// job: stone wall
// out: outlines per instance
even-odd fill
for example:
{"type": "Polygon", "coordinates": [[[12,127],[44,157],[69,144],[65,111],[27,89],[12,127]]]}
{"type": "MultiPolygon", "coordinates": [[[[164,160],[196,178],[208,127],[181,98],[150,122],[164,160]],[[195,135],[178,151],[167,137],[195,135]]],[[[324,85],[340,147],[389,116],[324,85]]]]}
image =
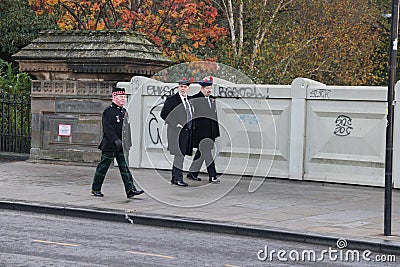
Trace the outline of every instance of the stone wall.
{"type": "Polygon", "coordinates": [[[102,136],[101,116],[103,111],[111,102],[111,90],[117,81],[129,81],[132,76],[136,75],[151,76],[170,65],[171,61],[162,55],[161,51],[142,34],[137,32],[116,30],[106,30],[102,31],[54,31],[42,32],[34,41],[12,56],[19,64],[20,70],[28,72],[37,79],[33,82],[31,94],[32,122],[31,159],[42,160],[53,160],[67,162],[97,162],[100,158],[97,147],[102,136]]]}
{"type": "Polygon", "coordinates": [[[32,92],[32,130],[31,159],[67,161],[78,162],[97,162],[100,157],[100,152],[97,148],[102,135],[101,120],[102,111],[111,103],[111,92],[114,82],[94,81],[60,81],[33,81],[32,92]]]}

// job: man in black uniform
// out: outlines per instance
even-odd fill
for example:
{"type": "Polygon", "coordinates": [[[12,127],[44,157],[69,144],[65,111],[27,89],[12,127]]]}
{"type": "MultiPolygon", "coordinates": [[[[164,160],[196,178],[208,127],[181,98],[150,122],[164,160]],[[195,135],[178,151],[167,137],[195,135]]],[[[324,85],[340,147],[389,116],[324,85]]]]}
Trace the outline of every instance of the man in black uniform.
{"type": "Polygon", "coordinates": [[[206,162],[207,170],[209,177],[209,183],[220,183],[220,180],[218,179],[214,161],[211,150],[213,150],[215,139],[220,136],[219,126],[217,114],[215,98],[211,94],[212,92],[213,76],[208,77],[199,82],[201,87],[199,92],[192,96],[191,100],[193,104],[195,113],[194,120],[195,128],[193,134],[193,147],[197,148],[192,164],[191,164],[187,178],[198,181],[202,180],[198,176],[199,171],[204,161],[206,162]]]}
{"type": "Polygon", "coordinates": [[[182,172],[184,159],[184,155],[192,155],[192,135],[193,125],[192,120],[193,112],[193,108],[189,100],[188,93],[190,89],[189,85],[191,84],[192,80],[188,80],[184,78],[178,82],[178,93],[168,97],[165,102],[161,111],[160,115],[167,125],[167,129],[168,149],[171,155],[174,155],[171,184],[174,184],[180,186],[188,186],[188,184],[183,181],[183,176],[182,172]]]}
{"type": "Polygon", "coordinates": [[[132,176],[125,158],[124,151],[127,152],[127,151],[131,145],[130,129],[127,111],[123,106],[124,106],[126,99],[125,89],[114,87],[112,91],[112,104],[104,110],[102,117],[103,137],[99,147],[102,151],[101,160],[96,169],[92,186],[92,195],[99,197],[103,197],[104,195],[101,190],[104,179],[111,163],[116,158],[121,176],[124,184],[126,194],[128,198],[144,193],[144,190],[137,190],[134,184],[132,176]],[[123,130],[128,132],[123,135],[123,130]]]}

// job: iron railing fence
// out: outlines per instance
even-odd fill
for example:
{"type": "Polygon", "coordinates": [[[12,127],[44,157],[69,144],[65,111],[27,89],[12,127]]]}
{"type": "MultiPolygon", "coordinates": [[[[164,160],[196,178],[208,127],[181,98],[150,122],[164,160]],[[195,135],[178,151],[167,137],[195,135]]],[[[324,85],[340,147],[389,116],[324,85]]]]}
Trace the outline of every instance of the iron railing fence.
{"type": "Polygon", "coordinates": [[[11,94],[0,90],[0,151],[7,152],[11,152],[29,154],[31,146],[31,105],[30,96],[11,94]]]}

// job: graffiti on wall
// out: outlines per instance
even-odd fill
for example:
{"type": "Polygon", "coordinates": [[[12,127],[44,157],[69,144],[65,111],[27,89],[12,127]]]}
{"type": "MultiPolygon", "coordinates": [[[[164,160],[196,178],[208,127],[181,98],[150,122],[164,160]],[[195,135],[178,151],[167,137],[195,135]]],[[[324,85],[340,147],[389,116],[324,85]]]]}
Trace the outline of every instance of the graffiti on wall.
{"type": "Polygon", "coordinates": [[[256,115],[252,114],[238,114],[240,122],[251,125],[256,125],[260,123],[259,119],[256,115]]]}
{"type": "Polygon", "coordinates": [[[215,95],[222,98],[241,98],[245,97],[250,98],[268,98],[269,96],[269,88],[267,88],[267,95],[265,95],[258,90],[256,86],[250,86],[252,85],[241,87],[226,87],[218,85],[214,87],[215,91],[215,95]]]}
{"type": "Polygon", "coordinates": [[[339,115],[336,119],[335,121],[336,125],[335,127],[334,134],[338,136],[346,136],[350,135],[352,130],[353,130],[352,122],[352,118],[349,117],[345,115],[339,115]]]}
{"type": "Polygon", "coordinates": [[[171,88],[167,86],[159,86],[149,85],[146,90],[149,95],[161,95],[159,99],[157,101],[155,105],[153,105],[149,112],[148,129],[149,135],[151,142],[155,145],[160,144],[162,145],[161,133],[161,129],[159,127],[159,116],[155,115],[155,111],[159,106],[163,105],[167,97],[172,95],[176,93],[175,92],[176,87],[171,88]]]}
{"type": "MultiPolygon", "coordinates": [[[[156,109],[164,103],[166,98],[176,93],[176,87],[172,87],[168,85],[162,84],[150,84],[144,87],[147,94],[153,96],[160,95],[160,97],[157,101],[155,105],[153,105],[149,112],[148,118],[148,129],[149,137],[153,145],[162,144],[160,124],[160,118],[158,114],[156,116],[156,109]]],[[[215,93],[213,94],[217,97],[226,98],[240,98],[244,97],[249,98],[264,99],[269,97],[269,87],[266,91],[267,95],[264,95],[256,86],[232,87],[226,87],[218,85],[214,87],[215,93]]],[[[260,123],[259,119],[256,115],[244,114],[239,114],[239,120],[243,123],[251,125],[258,124],[260,123]]]]}
{"type": "Polygon", "coordinates": [[[176,87],[172,87],[167,85],[161,85],[163,84],[157,85],[151,85],[151,84],[146,86],[146,91],[148,95],[158,95],[162,96],[162,97],[171,95],[175,93],[175,91],[176,87]]]}
{"type": "Polygon", "coordinates": [[[331,92],[331,90],[327,89],[315,89],[311,91],[310,92],[309,97],[312,98],[329,99],[329,95],[331,92]]]}
{"type": "MultiPolygon", "coordinates": [[[[269,98],[269,88],[266,88],[266,95],[258,89],[256,85],[245,85],[241,87],[234,87],[236,86],[229,87],[225,87],[221,85],[214,85],[214,94],[216,97],[227,98],[259,98],[257,99],[264,98],[269,98]]],[[[164,96],[168,96],[176,93],[176,87],[171,85],[165,84],[150,84],[145,86],[145,90],[147,94],[153,96],[157,95],[164,96]]]]}

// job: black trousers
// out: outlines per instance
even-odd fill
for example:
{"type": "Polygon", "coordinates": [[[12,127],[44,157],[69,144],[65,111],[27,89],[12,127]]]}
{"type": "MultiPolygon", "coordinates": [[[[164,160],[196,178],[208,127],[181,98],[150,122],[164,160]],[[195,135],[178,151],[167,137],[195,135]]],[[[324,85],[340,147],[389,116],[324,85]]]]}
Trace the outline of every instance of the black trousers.
{"type": "Polygon", "coordinates": [[[206,162],[207,170],[209,177],[215,177],[218,175],[217,174],[214,161],[212,156],[211,149],[207,148],[205,149],[197,149],[192,163],[189,169],[189,173],[193,176],[197,177],[201,168],[203,164],[203,162],[206,162]]]}
{"type": "Polygon", "coordinates": [[[177,181],[175,182],[182,181],[183,181],[183,169],[184,155],[178,154],[180,155],[175,155],[174,158],[172,170],[172,180],[177,181]]]}

